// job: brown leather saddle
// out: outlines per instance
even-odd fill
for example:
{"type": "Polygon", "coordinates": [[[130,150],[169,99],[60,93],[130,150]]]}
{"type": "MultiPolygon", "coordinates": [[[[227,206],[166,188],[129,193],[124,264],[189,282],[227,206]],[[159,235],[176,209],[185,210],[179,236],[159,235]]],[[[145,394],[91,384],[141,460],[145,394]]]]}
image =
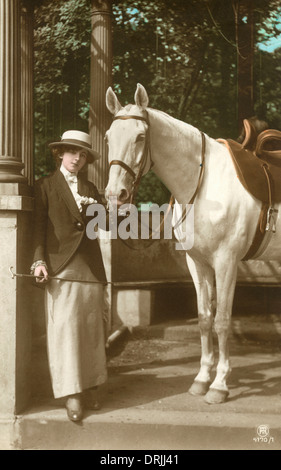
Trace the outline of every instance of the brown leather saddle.
{"type": "Polygon", "coordinates": [[[245,137],[242,144],[230,139],[218,139],[218,141],[223,143],[227,146],[233,161],[238,178],[246,190],[263,203],[256,234],[253,243],[245,257],[242,259],[250,259],[257,251],[262,241],[266,231],[275,231],[275,217],[276,211],[273,207],[275,203],[281,202],[281,132],[273,129],[267,129],[258,134],[254,127],[249,120],[244,119],[244,131],[245,137]]]}

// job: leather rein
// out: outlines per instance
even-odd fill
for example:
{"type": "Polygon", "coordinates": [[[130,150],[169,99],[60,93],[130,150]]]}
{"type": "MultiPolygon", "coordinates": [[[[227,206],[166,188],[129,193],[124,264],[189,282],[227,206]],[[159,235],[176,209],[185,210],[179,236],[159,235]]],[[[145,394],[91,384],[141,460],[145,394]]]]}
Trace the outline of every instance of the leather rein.
{"type": "MultiPolygon", "coordinates": [[[[140,181],[147,164],[148,158],[148,154],[150,154],[150,165],[148,171],[150,170],[153,164],[151,157],[150,140],[149,135],[150,127],[148,118],[136,115],[122,115],[113,117],[113,121],[118,119],[123,120],[133,119],[138,120],[144,121],[148,126],[147,134],[148,134],[146,139],[138,173],[136,174],[134,170],[121,160],[112,160],[109,164],[109,170],[112,165],[119,165],[129,173],[133,178],[133,190],[131,194],[130,203],[132,204],[134,201],[140,181]]],[[[205,134],[200,131],[201,135],[202,142],[201,153],[201,160],[199,177],[197,186],[193,195],[189,202],[189,206],[194,203],[194,201],[201,186],[203,178],[205,165],[205,134]]],[[[156,233],[163,228],[166,219],[175,201],[174,195],[171,195],[168,208],[160,225],[156,233]]],[[[186,206],[181,217],[177,222],[174,227],[174,229],[178,227],[185,219],[190,209],[188,211],[186,206]]],[[[151,233],[149,238],[151,239],[154,233],[151,233]]]]}

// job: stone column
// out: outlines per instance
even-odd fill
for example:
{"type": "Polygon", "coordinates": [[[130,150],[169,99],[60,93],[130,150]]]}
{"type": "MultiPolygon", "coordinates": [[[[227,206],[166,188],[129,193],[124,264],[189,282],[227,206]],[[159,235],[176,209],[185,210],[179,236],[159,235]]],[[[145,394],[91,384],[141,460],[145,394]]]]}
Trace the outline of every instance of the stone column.
{"type": "Polygon", "coordinates": [[[88,174],[89,179],[94,182],[102,194],[107,183],[108,173],[107,150],[104,140],[104,136],[111,123],[111,117],[105,105],[105,96],[107,88],[112,84],[112,0],[91,0],[92,4],[92,12],[91,10],[92,22],[91,53],[91,82],[90,105],[89,128],[93,143],[93,148],[101,154],[102,158],[90,166],[88,174]]]}
{"type": "Polygon", "coordinates": [[[1,0],[0,3],[0,182],[19,182],[26,181],[21,172],[24,166],[21,159],[21,105],[20,40],[20,0],[1,0]]]}
{"type": "Polygon", "coordinates": [[[34,142],[33,119],[33,90],[34,86],[33,73],[34,60],[33,59],[33,29],[34,25],[33,18],[34,8],[32,0],[22,0],[21,19],[21,104],[22,112],[21,110],[22,121],[21,125],[22,135],[22,145],[21,150],[25,168],[24,173],[30,186],[33,186],[34,173],[33,154],[34,142]]]}
{"type": "Polygon", "coordinates": [[[30,261],[28,248],[31,243],[31,233],[30,229],[33,204],[33,197],[14,195],[0,195],[0,320],[0,419],[2,414],[11,415],[21,412],[28,405],[30,390],[30,382],[29,371],[31,355],[31,284],[26,279],[15,277],[13,280],[9,271],[12,266],[15,273],[29,273],[30,261]]]}
{"type": "MultiPolygon", "coordinates": [[[[0,447],[14,449],[17,445],[17,424],[16,415],[26,409],[29,403],[30,391],[30,378],[29,373],[31,357],[31,287],[25,278],[16,277],[12,278],[9,270],[12,266],[15,273],[29,273],[30,261],[31,231],[33,200],[26,178],[21,174],[25,166],[21,157],[26,158],[27,152],[22,153],[22,134],[29,142],[31,138],[31,129],[25,118],[23,122],[24,130],[22,133],[21,75],[21,0],[0,0],[0,447]]],[[[23,61],[26,73],[25,77],[26,83],[30,81],[31,67],[27,67],[26,56],[23,61]]],[[[23,95],[25,104],[26,97],[25,90],[31,91],[31,85],[25,86],[23,95]]],[[[26,103],[25,108],[27,114],[32,113],[32,109],[26,103]]],[[[33,99],[29,96],[29,103],[33,99]]],[[[25,37],[27,43],[29,38],[25,37]]],[[[28,50],[30,54],[30,43],[28,50]]],[[[28,116],[29,122],[32,118],[28,116]]]]}
{"type": "MultiPolygon", "coordinates": [[[[101,159],[90,165],[88,171],[88,178],[95,183],[102,195],[107,184],[108,174],[107,148],[104,140],[105,132],[109,128],[112,121],[112,117],[106,107],[105,98],[107,88],[112,85],[112,0],[91,0],[91,20],[92,24],[91,47],[91,81],[90,102],[89,131],[92,138],[93,148],[101,155],[101,159]]],[[[108,233],[108,237],[100,240],[101,249],[105,266],[108,281],[112,281],[112,242],[108,233]]],[[[107,334],[110,334],[112,322],[112,287],[110,284],[106,287],[105,298],[107,322],[107,334]]]]}

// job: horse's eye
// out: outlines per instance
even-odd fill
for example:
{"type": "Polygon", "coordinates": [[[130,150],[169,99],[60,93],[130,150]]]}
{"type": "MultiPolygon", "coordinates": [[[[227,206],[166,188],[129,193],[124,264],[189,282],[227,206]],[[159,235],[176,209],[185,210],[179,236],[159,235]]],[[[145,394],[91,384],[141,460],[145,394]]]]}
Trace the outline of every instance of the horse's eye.
{"type": "Polygon", "coordinates": [[[145,140],[145,134],[139,134],[136,139],[136,142],[141,142],[145,140]]]}

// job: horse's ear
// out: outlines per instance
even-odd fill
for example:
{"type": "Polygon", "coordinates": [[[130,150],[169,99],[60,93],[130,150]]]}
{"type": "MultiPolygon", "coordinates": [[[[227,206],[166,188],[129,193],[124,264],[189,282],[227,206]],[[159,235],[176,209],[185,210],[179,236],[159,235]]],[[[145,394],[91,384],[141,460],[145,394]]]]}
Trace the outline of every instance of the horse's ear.
{"type": "Polygon", "coordinates": [[[137,105],[143,108],[147,107],[149,103],[149,99],[147,93],[145,89],[141,84],[137,84],[137,87],[134,98],[135,100],[136,105],[137,105]]]}
{"type": "Polygon", "coordinates": [[[122,109],[122,106],[119,101],[115,93],[110,86],[107,90],[106,95],[106,105],[109,111],[114,115],[121,109],[122,109]]]}

